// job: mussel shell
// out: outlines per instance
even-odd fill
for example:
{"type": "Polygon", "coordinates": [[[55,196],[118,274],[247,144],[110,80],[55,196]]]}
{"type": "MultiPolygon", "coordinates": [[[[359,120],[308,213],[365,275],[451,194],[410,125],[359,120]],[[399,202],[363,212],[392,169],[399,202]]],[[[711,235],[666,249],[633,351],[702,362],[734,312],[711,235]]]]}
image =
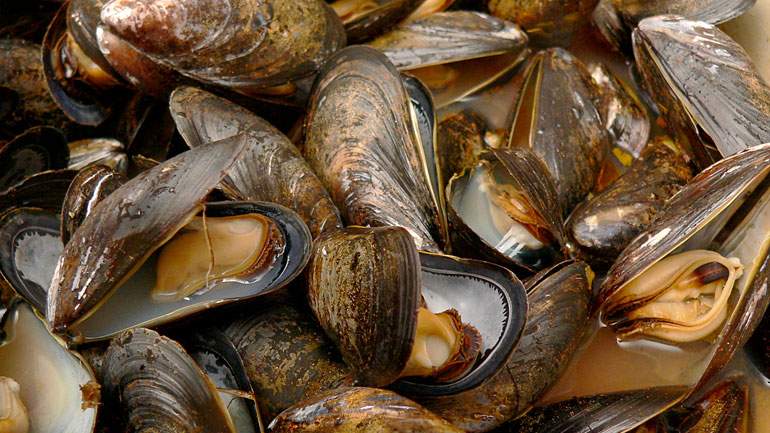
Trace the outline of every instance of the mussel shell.
{"type": "Polygon", "coordinates": [[[478,432],[487,431],[523,413],[531,407],[565,369],[578,347],[583,334],[589,326],[589,305],[591,294],[587,266],[579,262],[563,262],[549,270],[528,295],[529,307],[526,324],[520,341],[498,372],[477,388],[449,396],[429,397],[418,399],[426,407],[465,431],[478,432]]]}
{"type": "Polygon", "coordinates": [[[424,0],[375,0],[377,6],[366,12],[350,20],[344,21],[344,25],[347,36],[347,40],[349,44],[358,44],[379,34],[389,29],[402,20],[408,17],[411,13],[417,9],[424,0]]]}
{"type": "Polygon", "coordinates": [[[612,0],[612,4],[632,28],[645,18],[660,15],[668,14],[681,16],[693,21],[702,21],[717,24],[728,21],[741,15],[748,10],[755,4],[757,0],[612,0]]]}
{"type": "Polygon", "coordinates": [[[646,86],[669,125],[678,134],[677,139],[689,146],[701,168],[749,147],[770,141],[770,88],[761,77],[744,49],[714,25],[673,16],[660,16],[642,20],[634,34],[634,51],[638,67],[646,86]]]}
{"type": "Polygon", "coordinates": [[[31,207],[40,208],[57,213],[61,211],[63,199],[72,181],[77,174],[75,170],[66,169],[62,170],[53,170],[41,172],[28,177],[0,194],[0,209],[4,210],[13,207],[31,207]]]}
{"type": "Polygon", "coordinates": [[[516,25],[482,13],[467,11],[453,11],[432,14],[419,20],[407,22],[372,41],[369,45],[382,51],[399,70],[406,70],[502,54],[506,52],[522,51],[527,43],[527,35],[516,25]]]}
{"type": "Polygon", "coordinates": [[[0,343],[0,376],[10,377],[20,384],[21,399],[27,407],[31,432],[84,433],[90,433],[94,431],[100,404],[99,384],[95,381],[93,373],[79,355],[68,350],[64,343],[49,333],[43,321],[39,319],[28,305],[22,302],[14,301],[9,306],[3,317],[0,332],[2,339],[0,343]]]}
{"type": "Polygon", "coordinates": [[[169,5],[164,2],[148,4],[138,0],[111,0],[102,8],[101,17],[105,29],[121,38],[155,61],[197,81],[230,88],[245,94],[252,94],[273,86],[280,86],[313,74],[328,56],[344,45],[345,39],[341,23],[332,10],[321,0],[312,0],[251,2],[247,0],[228,0],[225,6],[218,0],[188,0],[173,3],[172,11],[168,10],[169,5]]]}
{"type": "Polygon", "coordinates": [[[68,168],[75,170],[81,170],[89,166],[98,165],[106,166],[120,173],[125,174],[127,170],[128,160],[123,144],[118,140],[107,138],[96,138],[94,139],[84,139],[75,141],[68,143],[69,152],[70,154],[68,168]]]}
{"type": "Polygon", "coordinates": [[[279,297],[278,293],[264,297],[256,307],[244,309],[245,313],[232,317],[221,325],[242,359],[245,371],[257,398],[260,410],[265,419],[273,419],[282,411],[299,401],[352,382],[350,370],[340,357],[338,352],[312,317],[312,313],[301,306],[295,301],[279,297]]]}
{"type": "Polygon", "coordinates": [[[63,244],[59,238],[60,224],[56,213],[38,208],[20,207],[10,209],[0,213],[0,274],[16,293],[26,300],[41,314],[45,314],[47,293],[57,261],[63,249],[63,244]]]}
{"type": "Polygon", "coordinates": [[[95,63],[103,70],[116,77],[116,72],[102,54],[99,48],[97,40],[97,29],[100,22],[100,12],[104,5],[109,0],[70,0],[66,15],[66,26],[68,34],[70,34],[89,59],[95,63]]]}
{"type": "Polygon", "coordinates": [[[104,365],[104,393],[112,410],[120,412],[125,420],[125,425],[133,431],[170,431],[191,433],[201,431],[216,433],[235,433],[235,427],[214,385],[179,344],[148,329],[137,328],[123,332],[113,340],[105,356],[104,365]]]}
{"type": "Polygon", "coordinates": [[[596,97],[596,91],[587,68],[576,58],[566,50],[558,48],[541,51],[533,56],[525,73],[526,79],[517,104],[517,108],[508,142],[508,147],[528,147],[545,163],[556,186],[559,202],[566,216],[592,190],[604,159],[609,151],[609,137],[597,108],[593,103],[596,97]]]}
{"type": "Polygon", "coordinates": [[[613,4],[613,0],[600,0],[595,9],[592,15],[592,23],[604,40],[615,50],[626,55],[632,53],[631,40],[631,34],[633,29],[628,27],[623,18],[618,12],[613,4]]]}
{"type": "Polygon", "coordinates": [[[749,389],[747,384],[739,380],[727,380],[717,384],[706,392],[699,400],[692,404],[687,404],[680,408],[675,409],[664,415],[668,424],[678,431],[693,433],[746,433],[750,432],[749,395],[749,389]]]}
{"type": "Polygon", "coordinates": [[[523,242],[512,251],[501,251],[481,237],[472,227],[459,202],[466,189],[472,187],[466,178],[472,168],[467,169],[450,180],[446,190],[448,213],[453,251],[459,252],[464,251],[479,258],[491,261],[523,273],[534,272],[551,264],[558,255],[565,238],[563,228],[562,212],[554,185],[545,166],[535,154],[527,149],[499,149],[479,155],[479,161],[499,162],[508,175],[512,186],[527,197],[532,208],[543,220],[547,225],[547,229],[553,239],[554,245],[544,245],[539,251],[524,246],[523,242]]]}
{"type": "Polygon", "coordinates": [[[47,318],[54,329],[60,330],[88,314],[99,304],[143,262],[200,210],[206,197],[224,177],[227,171],[242,154],[245,148],[245,140],[236,137],[183,153],[137,176],[104,199],[73,235],[65,247],[49,292],[47,318]],[[80,279],[85,275],[89,276],[85,282],[80,279]]]}
{"type": "Polygon", "coordinates": [[[408,228],[420,249],[439,251],[444,242],[437,192],[431,189],[426,159],[420,144],[419,131],[414,119],[410,100],[398,72],[381,53],[371,48],[354,45],[336,53],[323,68],[315,85],[308,116],[305,155],[349,225],[376,226],[400,226],[408,228]],[[339,128],[340,123],[349,127],[339,128]]]}
{"type": "Polygon", "coordinates": [[[300,275],[309,259],[312,240],[306,226],[294,212],[276,204],[264,202],[215,202],[205,204],[204,214],[213,217],[224,217],[248,214],[257,214],[269,219],[272,225],[270,236],[275,238],[271,250],[266,253],[269,261],[265,270],[258,274],[241,278],[237,276],[210,281],[208,291],[194,294],[173,302],[153,302],[150,292],[156,275],[153,256],[90,315],[71,328],[75,336],[87,340],[99,340],[113,336],[125,329],[138,326],[154,326],[166,323],[219,306],[260,296],[280,289],[300,275]]]}
{"type": "Polygon", "coordinates": [[[770,314],[765,314],[762,320],[748,342],[746,348],[748,354],[754,364],[764,377],[770,379],[770,314]]]}
{"type": "Polygon", "coordinates": [[[570,217],[568,228],[571,237],[577,247],[599,267],[608,267],[631,241],[648,228],[660,213],[666,201],[682,188],[692,176],[691,170],[680,151],[668,146],[676,146],[673,142],[656,141],[648,145],[640,159],[636,160],[626,172],[605,190],[578,206],[570,217]]]}
{"type": "Polygon", "coordinates": [[[440,170],[440,175],[445,181],[441,188],[446,188],[447,183],[456,175],[460,173],[465,169],[476,164],[480,155],[486,148],[484,136],[487,129],[486,124],[482,118],[472,112],[452,113],[440,121],[437,131],[437,164],[440,170]]]}
{"type": "Polygon", "coordinates": [[[11,141],[0,147],[0,191],[3,191],[30,176],[40,172],[66,168],[69,155],[65,137],[57,129],[42,126],[31,128],[11,141]]]}
{"type": "Polygon", "coordinates": [[[569,43],[573,32],[583,24],[588,22],[588,18],[599,0],[487,0],[487,5],[492,14],[500,18],[519,24],[527,33],[533,42],[542,46],[565,45],[569,43]]]}
{"type": "Polygon", "coordinates": [[[301,402],[283,412],[270,423],[269,431],[273,433],[303,432],[334,433],[376,432],[387,433],[409,432],[414,433],[458,433],[463,432],[414,402],[391,391],[373,388],[352,387],[338,389],[301,402]]]}
{"type": "Polygon", "coordinates": [[[72,235],[99,203],[125,183],[128,181],[124,176],[112,169],[102,165],[95,165],[81,170],[72,181],[62,204],[61,221],[61,234],[62,244],[66,244],[72,235]]]}
{"type": "Polygon", "coordinates": [[[314,238],[322,233],[342,226],[339,212],[321,183],[294,145],[279,131],[267,122],[244,108],[205,91],[190,87],[179,87],[172,93],[170,102],[171,110],[179,131],[189,146],[194,147],[245,133],[248,141],[247,155],[237,162],[228,173],[223,188],[232,199],[255,201],[269,201],[285,206],[298,212],[308,226],[314,238]]]}
{"type": "Polygon", "coordinates": [[[455,394],[478,386],[499,369],[518,340],[526,313],[523,285],[510,272],[491,264],[426,253],[418,253],[408,232],[401,228],[351,228],[320,237],[315,246],[313,260],[308,271],[308,296],[311,307],[325,331],[338,346],[343,357],[353,370],[359,383],[384,386],[394,382],[402,373],[411,353],[417,329],[417,313],[422,295],[427,307],[436,313],[453,308],[457,310],[462,320],[481,332],[483,357],[473,369],[457,380],[448,383],[436,384],[404,379],[393,385],[399,390],[413,396],[455,394]]]}

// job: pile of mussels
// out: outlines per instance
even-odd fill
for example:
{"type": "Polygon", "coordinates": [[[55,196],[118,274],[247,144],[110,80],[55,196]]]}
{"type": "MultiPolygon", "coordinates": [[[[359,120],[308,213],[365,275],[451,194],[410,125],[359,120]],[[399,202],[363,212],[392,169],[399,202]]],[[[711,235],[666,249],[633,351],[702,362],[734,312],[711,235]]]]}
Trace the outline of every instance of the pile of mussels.
{"type": "Polygon", "coordinates": [[[770,88],[743,47],[717,26],[755,7],[753,0],[43,0],[0,4],[0,433],[172,432],[177,433],[335,432],[770,432],[770,314],[763,320],[770,296],[770,88]]]}

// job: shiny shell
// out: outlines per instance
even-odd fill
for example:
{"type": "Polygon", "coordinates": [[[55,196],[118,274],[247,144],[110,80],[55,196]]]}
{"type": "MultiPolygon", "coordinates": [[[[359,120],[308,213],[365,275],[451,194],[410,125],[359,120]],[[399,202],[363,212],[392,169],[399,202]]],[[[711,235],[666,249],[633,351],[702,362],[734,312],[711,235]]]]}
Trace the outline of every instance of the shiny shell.
{"type": "Polygon", "coordinates": [[[572,34],[579,26],[587,21],[599,0],[487,0],[487,5],[492,14],[500,18],[519,24],[538,45],[568,44],[572,34]]]}

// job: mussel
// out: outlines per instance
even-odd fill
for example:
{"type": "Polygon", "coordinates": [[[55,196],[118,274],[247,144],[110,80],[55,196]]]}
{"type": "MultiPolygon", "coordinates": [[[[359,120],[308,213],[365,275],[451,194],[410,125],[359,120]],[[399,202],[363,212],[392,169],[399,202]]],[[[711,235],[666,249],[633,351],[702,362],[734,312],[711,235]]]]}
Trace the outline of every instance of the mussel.
{"type": "Polygon", "coordinates": [[[531,57],[525,73],[525,80],[518,98],[516,111],[510,131],[507,146],[529,148],[544,162],[556,186],[558,201],[565,216],[592,190],[610,146],[608,134],[595,103],[596,91],[589,72],[581,62],[566,50],[556,48],[542,51],[531,57]]]}
{"type": "Polygon", "coordinates": [[[67,244],[71,236],[98,204],[127,181],[121,174],[103,165],[96,165],[80,170],[72,181],[62,204],[61,221],[61,237],[63,245],[67,244]]]}
{"type": "Polygon", "coordinates": [[[385,433],[409,432],[414,433],[458,433],[462,431],[414,402],[391,391],[373,388],[352,387],[338,389],[301,402],[283,412],[270,423],[269,431],[273,433],[305,432],[332,433],[378,432],[385,433]]]}
{"type": "Polygon", "coordinates": [[[200,89],[189,87],[180,87],[173,92],[170,99],[171,111],[180,132],[190,147],[195,147],[245,133],[248,141],[247,154],[236,163],[225,178],[223,188],[230,198],[237,200],[268,201],[285,206],[297,212],[304,219],[314,238],[325,231],[341,227],[339,212],[315,174],[289,139],[267,122],[242,107],[200,89]]]}
{"type": "Polygon", "coordinates": [[[453,248],[458,251],[472,251],[481,258],[485,258],[524,272],[537,271],[553,263],[561,254],[561,247],[564,243],[562,211],[559,206],[555,187],[544,164],[528,149],[502,149],[480,154],[478,161],[450,180],[447,189],[447,202],[453,248]]]}
{"type": "Polygon", "coordinates": [[[0,147],[0,192],[22,181],[26,178],[37,173],[49,170],[66,169],[69,155],[65,138],[59,130],[50,127],[40,126],[31,128],[0,147]]]}
{"type": "Polygon", "coordinates": [[[422,19],[405,23],[372,41],[370,45],[382,51],[400,71],[408,71],[425,82],[432,91],[437,106],[442,107],[471,93],[518,65],[526,56],[527,37],[518,26],[482,13],[463,11],[454,11],[432,14],[422,19]]]}
{"type": "Polygon", "coordinates": [[[638,68],[647,88],[676,138],[694,154],[697,163],[702,169],[723,157],[731,156],[749,147],[770,141],[770,87],[761,77],[744,49],[714,25],[673,16],[660,16],[644,19],[634,33],[634,52],[638,68]]]}
{"type": "Polygon", "coordinates": [[[653,16],[670,14],[681,16],[694,21],[703,21],[713,24],[717,24],[728,21],[743,14],[755,4],[757,0],[610,0],[613,6],[632,28],[645,18],[653,16]]]}
{"type": "Polygon", "coordinates": [[[111,0],[102,7],[98,36],[101,48],[108,61],[112,61],[112,51],[120,48],[104,46],[111,38],[114,44],[122,42],[132,49],[161,65],[194,80],[216,86],[221,86],[249,95],[291,93],[295,81],[312,76],[328,56],[344,45],[345,37],[341,23],[330,7],[320,0],[250,2],[246,0],[229,0],[224,4],[214,0],[161,1],[148,3],[140,0],[111,0]]]}
{"type": "Polygon", "coordinates": [[[377,35],[412,14],[425,0],[335,0],[330,5],[344,24],[348,42],[352,44],[357,44],[377,35]]]}
{"type": "Polygon", "coordinates": [[[487,6],[493,15],[516,23],[522,26],[533,41],[540,45],[549,46],[559,44],[564,45],[569,44],[573,32],[587,21],[599,0],[487,0],[487,6]]]}
{"type": "Polygon", "coordinates": [[[0,345],[0,431],[14,433],[38,432],[43,433],[89,433],[94,431],[100,399],[100,385],[94,380],[93,373],[82,359],[74,352],[69,351],[63,342],[49,333],[43,321],[39,319],[27,304],[16,301],[11,303],[2,320],[2,341],[0,345]]]}
{"type": "Polygon", "coordinates": [[[124,145],[119,141],[115,139],[105,138],[97,138],[95,139],[84,139],[73,141],[68,143],[69,153],[69,159],[68,168],[75,170],[81,170],[87,167],[95,165],[102,165],[113,169],[122,174],[126,174],[128,167],[128,159],[124,145]]]}
{"type": "Polygon", "coordinates": [[[360,46],[352,46],[338,52],[324,66],[316,83],[309,108],[304,154],[310,164],[328,190],[346,222],[351,225],[400,226],[407,228],[414,237],[420,249],[439,251],[445,244],[446,230],[439,204],[438,192],[433,190],[427,165],[436,163],[427,160],[413,106],[398,72],[383,54],[371,48],[360,46]]]}
{"type": "Polygon", "coordinates": [[[308,273],[308,297],[310,305],[323,328],[340,349],[343,358],[351,367],[359,384],[384,386],[404,378],[393,386],[408,395],[449,395],[477,387],[498,370],[514,347],[523,326],[526,310],[523,287],[512,273],[492,264],[427,253],[418,253],[412,238],[405,229],[396,227],[368,228],[350,227],[324,236],[317,241],[308,273]]]}
{"type": "Polygon", "coordinates": [[[181,432],[190,433],[204,431],[214,433],[236,433],[233,421],[215,386],[195,362],[178,343],[148,329],[138,328],[123,332],[113,340],[104,358],[104,393],[109,408],[120,413],[124,424],[133,431],[181,432]]]}

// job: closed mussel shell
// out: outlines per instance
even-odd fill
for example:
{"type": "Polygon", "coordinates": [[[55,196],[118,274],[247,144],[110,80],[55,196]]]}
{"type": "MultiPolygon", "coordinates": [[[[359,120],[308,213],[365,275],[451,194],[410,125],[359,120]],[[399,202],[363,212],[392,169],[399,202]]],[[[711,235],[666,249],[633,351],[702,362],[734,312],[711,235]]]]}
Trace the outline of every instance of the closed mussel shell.
{"type": "Polygon", "coordinates": [[[582,25],[587,22],[598,0],[487,0],[487,5],[492,14],[498,17],[521,25],[535,44],[543,46],[568,45],[571,39],[572,33],[582,25]]]}
{"type": "Polygon", "coordinates": [[[488,431],[526,412],[561,375],[578,348],[583,335],[590,326],[589,315],[589,304],[591,295],[589,271],[587,266],[580,262],[564,262],[542,273],[529,291],[528,297],[529,307],[526,324],[520,341],[501,369],[479,387],[453,395],[418,399],[425,406],[464,431],[477,432],[488,431]]]}
{"type": "Polygon", "coordinates": [[[225,322],[221,325],[224,333],[231,341],[243,362],[244,370],[251,384],[264,419],[273,419],[282,411],[302,400],[307,399],[352,381],[350,369],[342,360],[336,349],[313,318],[312,313],[295,301],[270,295],[253,308],[247,308],[245,313],[225,322]]]}
{"type": "Polygon", "coordinates": [[[306,158],[329,192],[347,224],[367,226],[403,226],[410,231],[420,249],[438,251],[444,246],[444,232],[437,192],[432,190],[426,157],[420,141],[420,134],[409,96],[397,71],[382,54],[370,47],[352,46],[341,51],[331,58],[320,73],[310,103],[304,152],[306,158]]]}
{"type": "Polygon", "coordinates": [[[542,51],[532,57],[526,70],[524,84],[518,98],[516,111],[508,140],[508,147],[529,148],[543,161],[556,185],[559,203],[565,216],[586,197],[593,187],[600,172],[603,161],[609,151],[610,141],[599,111],[593,102],[596,98],[596,91],[589,72],[581,62],[566,50],[556,48],[542,51]]]}
{"type": "Polygon", "coordinates": [[[694,21],[702,21],[714,24],[718,24],[740,16],[755,4],[757,0],[611,0],[612,4],[628,24],[632,28],[645,18],[653,16],[670,14],[681,16],[694,21]]]}
{"type": "Polygon", "coordinates": [[[568,223],[568,230],[576,245],[589,260],[600,267],[608,267],[630,242],[638,235],[646,230],[660,213],[667,200],[682,188],[692,176],[691,169],[686,162],[682,153],[671,140],[663,138],[656,140],[647,146],[639,159],[632,164],[629,170],[603,191],[582,204],[573,212],[568,223]]]}
{"type": "Polygon", "coordinates": [[[224,181],[223,190],[236,200],[267,201],[280,204],[297,212],[307,224],[314,238],[325,231],[342,227],[339,212],[318,178],[290,140],[266,121],[237,105],[205,91],[190,87],[180,87],[172,93],[170,101],[171,111],[180,132],[190,147],[195,147],[241,134],[246,134],[248,143],[247,154],[232,167],[224,181]]]}
{"type": "Polygon", "coordinates": [[[752,146],[770,142],[770,88],[761,77],[744,49],[714,25],[673,16],[660,16],[644,19],[634,33],[634,52],[638,67],[647,89],[652,96],[670,128],[677,134],[676,138],[692,152],[700,168],[752,146]]]}
{"type": "Polygon", "coordinates": [[[216,145],[206,146],[183,153],[132,179],[102,201],[73,235],[64,250],[49,292],[47,317],[53,328],[62,329],[87,314],[99,304],[145,260],[149,255],[199,211],[206,196],[224,177],[227,170],[244,151],[244,140],[230,139],[216,145]],[[81,275],[90,275],[86,281],[81,281],[81,275]]]}
{"type": "Polygon", "coordinates": [[[538,157],[527,149],[503,149],[482,153],[479,157],[479,161],[451,179],[447,187],[448,212],[452,237],[452,246],[455,251],[464,251],[525,273],[539,270],[551,264],[560,256],[561,247],[564,243],[562,212],[557,197],[556,190],[546,168],[538,157]]]}
{"type": "Polygon", "coordinates": [[[214,385],[193,360],[178,343],[148,329],[137,328],[123,332],[112,341],[104,360],[104,391],[108,407],[122,415],[124,423],[133,431],[168,431],[192,433],[202,431],[217,433],[232,433],[236,432],[233,422],[214,385]]]}
{"type": "Polygon", "coordinates": [[[762,145],[720,161],[699,174],[663,207],[661,215],[645,233],[634,239],[622,253],[609,272],[598,295],[602,320],[614,328],[621,338],[652,338],[676,344],[705,340],[709,345],[694,376],[704,382],[729,361],[737,348],[742,346],[759,322],[767,306],[766,291],[768,250],[770,246],[768,211],[770,200],[767,177],[770,172],[770,145],[762,145]],[[683,299],[670,290],[674,287],[687,288],[698,295],[687,295],[697,304],[704,305],[695,316],[675,307],[683,299]],[[672,305],[667,309],[655,310],[658,298],[672,305]],[[676,314],[677,310],[682,313],[673,320],[666,314],[676,314]]]}
{"type": "Polygon", "coordinates": [[[462,431],[414,402],[391,391],[373,388],[352,387],[338,389],[301,402],[283,412],[270,423],[269,431],[273,433],[293,432],[298,431],[306,432],[331,433],[377,432],[388,433],[406,432],[419,433],[458,433],[462,431]]]}

